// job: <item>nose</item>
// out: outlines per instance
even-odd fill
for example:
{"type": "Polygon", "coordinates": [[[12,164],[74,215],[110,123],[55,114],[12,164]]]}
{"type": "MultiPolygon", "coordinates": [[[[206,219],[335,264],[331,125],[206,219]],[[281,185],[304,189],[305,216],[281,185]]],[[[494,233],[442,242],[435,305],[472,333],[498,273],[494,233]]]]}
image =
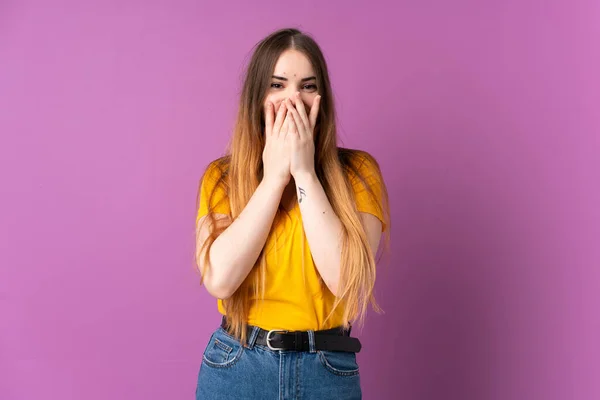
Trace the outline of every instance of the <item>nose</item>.
{"type": "MultiPolygon", "coordinates": [[[[281,103],[285,102],[285,100],[289,98],[294,106],[296,102],[295,99],[295,93],[299,91],[297,90],[290,90],[283,93],[282,93],[280,98],[278,99],[278,103],[276,103],[276,110],[278,110],[281,103]]],[[[304,102],[304,106],[307,107],[307,105],[303,100],[301,93],[299,96],[299,100],[303,102],[304,102]]]]}
{"type": "Polygon", "coordinates": [[[286,101],[286,99],[290,99],[293,103],[294,98],[293,97],[293,93],[291,94],[284,94],[279,100],[278,106],[286,101]]]}

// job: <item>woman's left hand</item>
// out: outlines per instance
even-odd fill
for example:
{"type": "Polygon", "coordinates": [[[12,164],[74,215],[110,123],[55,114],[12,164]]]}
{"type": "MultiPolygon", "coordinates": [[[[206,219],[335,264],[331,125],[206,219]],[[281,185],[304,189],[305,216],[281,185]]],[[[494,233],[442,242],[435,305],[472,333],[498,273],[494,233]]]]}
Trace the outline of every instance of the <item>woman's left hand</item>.
{"type": "Polygon", "coordinates": [[[299,94],[297,91],[292,100],[286,98],[286,103],[293,118],[290,125],[288,135],[288,140],[291,140],[291,149],[290,172],[293,177],[297,177],[303,174],[315,174],[314,161],[315,150],[314,143],[314,130],[319,110],[321,96],[316,96],[311,107],[310,116],[307,116],[304,104],[300,98],[299,94]]]}

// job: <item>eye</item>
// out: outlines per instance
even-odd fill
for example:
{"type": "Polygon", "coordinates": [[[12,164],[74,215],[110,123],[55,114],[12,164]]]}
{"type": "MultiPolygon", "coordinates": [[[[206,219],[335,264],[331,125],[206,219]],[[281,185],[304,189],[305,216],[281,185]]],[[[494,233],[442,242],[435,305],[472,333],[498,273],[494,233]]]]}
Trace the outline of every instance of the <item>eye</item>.
{"type": "MultiPolygon", "coordinates": [[[[304,86],[305,89],[311,89],[309,88],[316,89],[317,87],[317,86],[313,84],[309,84],[304,86]]],[[[281,84],[277,83],[272,83],[271,86],[271,88],[279,89],[281,86],[281,84]]]]}

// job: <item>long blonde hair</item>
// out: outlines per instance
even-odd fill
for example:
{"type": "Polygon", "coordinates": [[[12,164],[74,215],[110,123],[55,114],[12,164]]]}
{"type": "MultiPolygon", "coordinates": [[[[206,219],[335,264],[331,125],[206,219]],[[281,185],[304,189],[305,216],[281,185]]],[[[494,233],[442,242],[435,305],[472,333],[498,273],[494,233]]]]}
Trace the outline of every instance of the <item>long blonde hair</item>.
{"type": "MultiPolygon", "coordinates": [[[[368,192],[383,214],[387,228],[384,233],[383,250],[388,253],[391,226],[388,195],[378,163],[371,155],[364,151],[338,147],[333,99],[326,63],[320,48],[310,36],[292,28],[275,31],[257,44],[247,68],[233,133],[224,156],[210,163],[222,171],[215,188],[220,186],[227,194],[231,212],[231,221],[236,219],[249,201],[262,179],[263,174],[262,153],[265,146],[263,105],[271,80],[271,76],[280,55],[288,49],[300,50],[310,61],[314,69],[321,98],[319,114],[315,128],[315,170],[334,211],[343,225],[342,239],[341,270],[338,295],[335,299],[332,310],[325,320],[326,322],[338,307],[344,307],[343,328],[347,330],[356,317],[363,324],[367,306],[370,302],[377,313],[381,311],[374,298],[373,291],[376,275],[376,260],[361,222],[355,203],[355,197],[349,175],[353,174],[368,192]],[[373,167],[373,176],[380,184],[377,196],[371,189],[366,179],[359,172],[361,162],[369,162],[373,167]]],[[[230,332],[246,345],[247,318],[253,297],[263,299],[266,282],[266,256],[264,246],[253,268],[234,294],[223,301],[230,332]]],[[[214,189],[207,201],[209,208],[205,223],[209,224],[211,232],[201,248],[196,248],[195,257],[196,268],[199,264],[199,255],[203,253],[205,269],[209,267],[209,251],[216,238],[228,227],[229,223],[217,222],[210,206],[214,189]]],[[[270,233],[274,233],[274,228],[287,212],[280,203],[270,233]]],[[[196,204],[198,208],[202,180],[208,170],[209,164],[199,182],[196,204]]],[[[321,277],[321,290],[329,290],[321,277]]],[[[206,272],[202,271],[200,285],[206,272]]]]}

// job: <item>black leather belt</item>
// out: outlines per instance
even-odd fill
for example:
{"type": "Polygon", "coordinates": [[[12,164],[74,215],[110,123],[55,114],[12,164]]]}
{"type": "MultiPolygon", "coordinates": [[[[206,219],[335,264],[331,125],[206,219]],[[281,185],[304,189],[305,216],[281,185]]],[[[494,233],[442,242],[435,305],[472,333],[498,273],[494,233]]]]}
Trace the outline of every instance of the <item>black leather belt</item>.
{"type": "MultiPolygon", "coordinates": [[[[273,350],[284,350],[309,351],[309,338],[308,331],[267,330],[260,328],[255,343],[266,346],[273,350]]],[[[314,338],[315,350],[353,352],[358,353],[361,349],[361,344],[358,338],[350,337],[351,328],[348,330],[343,330],[341,326],[331,329],[314,331],[314,338]]],[[[229,332],[227,326],[226,317],[223,315],[222,320],[221,327],[229,332]]],[[[247,338],[249,339],[254,327],[251,325],[247,325],[247,338]]]]}

